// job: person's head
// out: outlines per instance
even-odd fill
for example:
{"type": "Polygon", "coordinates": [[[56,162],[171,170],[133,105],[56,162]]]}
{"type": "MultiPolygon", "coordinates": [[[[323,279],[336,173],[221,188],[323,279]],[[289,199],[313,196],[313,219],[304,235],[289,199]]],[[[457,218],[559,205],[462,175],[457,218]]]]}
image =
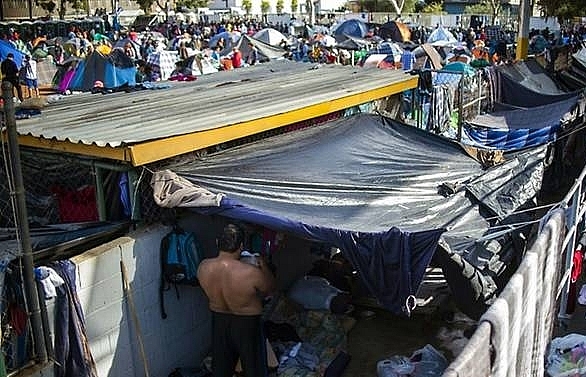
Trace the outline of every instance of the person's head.
{"type": "Polygon", "coordinates": [[[242,229],[238,226],[234,224],[227,224],[224,228],[218,240],[218,247],[220,251],[228,252],[231,253],[240,252],[243,246],[244,237],[244,233],[242,229]]]}
{"type": "Polygon", "coordinates": [[[14,59],[14,57],[13,53],[8,53],[7,55],[7,59],[12,59],[10,60],[14,59]]]}

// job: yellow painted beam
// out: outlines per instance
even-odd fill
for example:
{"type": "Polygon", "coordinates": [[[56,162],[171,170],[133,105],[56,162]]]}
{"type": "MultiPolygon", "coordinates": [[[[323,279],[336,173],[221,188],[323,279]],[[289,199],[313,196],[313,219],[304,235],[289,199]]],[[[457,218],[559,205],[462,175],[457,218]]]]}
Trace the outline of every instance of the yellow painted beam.
{"type": "Polygon", "coordinates": [[[528,55],[529,39],[526,37],[519,37],[517,41],[516,54],[516,60],[526,60],[528,55]]]}
{"type": "Polygon", "coordinates": [[[418,76],[412,76],[408,79],[379,88],[308,106],[283,113],[203,131],[151,141],[130,146],[131,163],[135,166],[139,166],[153,162],[162,160],[240,138],[310,119],[400,93],[406,90],[416,88],[418,80],[418,76]]]}
{"type": "Polygon", "coordinates": [[[122,161],[126,161],[130,162],[130,156],[126,147],[120,147],[116,148],[110,147],[102,147],[95,145],[88,145],[80,143],[74,143],[67,141],[60,141],[52,139],[39,138],[28,135],[20,135],[18,139],[20,145],[25,146],[43,149],[46,149],[87,156],[122,161]]]}

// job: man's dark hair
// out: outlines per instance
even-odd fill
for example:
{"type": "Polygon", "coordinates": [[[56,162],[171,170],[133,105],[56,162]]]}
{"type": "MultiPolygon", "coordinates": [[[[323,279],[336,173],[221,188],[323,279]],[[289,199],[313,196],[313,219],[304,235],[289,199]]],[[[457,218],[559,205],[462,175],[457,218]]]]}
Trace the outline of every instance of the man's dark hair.
{"type": "Polygon", "coordinates": [[[234,224],[227,224],[224,228],[220,237],[218,240],[218,246],[219,250],[232,253],[238,251],[243,244],[244,238],[244,233],[242,229],[238,226],[234,224]]]}

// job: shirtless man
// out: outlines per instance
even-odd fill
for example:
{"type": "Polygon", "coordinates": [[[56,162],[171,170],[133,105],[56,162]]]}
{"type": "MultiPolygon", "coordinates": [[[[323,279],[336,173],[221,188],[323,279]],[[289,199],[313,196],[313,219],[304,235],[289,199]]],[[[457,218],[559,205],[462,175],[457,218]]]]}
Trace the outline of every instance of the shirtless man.
{"type": "Polygon", "coordinates": [[[240,357],[245,377],[267,377],[266,343],[262,333],[261,315],[263,298],[274,290],[274,278],[270,269],[262,258],[258,259],[258,265],[243,263],[239,259],[243,246],[244,232],[236,225],[228,224],[218,241],[219,255],[214,258],[203,260],[198,269],[198,279],[209,300],[209,306],[212,313],[212,368],[214,377],[232,377],[239,357],[240,357]]]}

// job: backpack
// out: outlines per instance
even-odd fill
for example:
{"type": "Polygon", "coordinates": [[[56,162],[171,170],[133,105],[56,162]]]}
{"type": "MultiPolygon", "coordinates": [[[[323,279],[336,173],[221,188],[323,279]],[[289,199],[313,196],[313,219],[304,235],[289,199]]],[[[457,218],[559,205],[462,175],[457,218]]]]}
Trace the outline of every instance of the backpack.
{"type": "Polygon", "coordinates": [[[163,319],[167,318],[164,305],[164,292],[170,289],[173,284],[175,288],[178,300],[179,294],[178,285],[188,285],[195,286],[199,285],[197,277],[197,269],[201,260],[201,249],[197,240],[194,234],[176,227],[161,240],[160,252],[161,256],[161,275],[160,294],[161,314],[163,319]]]}

